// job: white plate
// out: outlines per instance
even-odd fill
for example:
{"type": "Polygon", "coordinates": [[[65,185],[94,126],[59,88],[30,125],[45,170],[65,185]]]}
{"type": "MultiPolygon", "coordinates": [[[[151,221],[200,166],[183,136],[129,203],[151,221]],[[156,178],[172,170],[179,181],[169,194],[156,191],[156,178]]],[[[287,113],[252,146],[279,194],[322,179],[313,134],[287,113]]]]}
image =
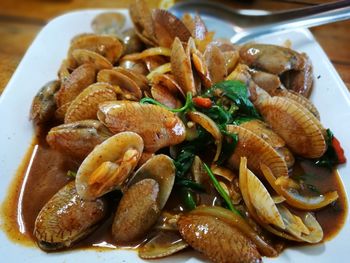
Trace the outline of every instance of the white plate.
{"type": "MultiPolygon", "coordinates": [[[[105,10],[88,10],[70,13],[59,17],[51,21],[39,34],[25,55],[0,99],[0,204],[4,201],[8,187],[32,139],[33,133],[33,127],[29,119],[29,112],[32,99],[40,87],[47,82],[56,78],[57,71],[62,60],[66,55],[71,37],[77,34],[91,31],[90,23],[94,16],[105,10]]],[[[294,49],[307,53],[310,57],[314,66],[315,84],[311,99],[320,111],[322,123],[326,127],[330,127],[342,144],[347,154],[350,152],[350,141],[347,136],[350,129],[350,97],[347,89],[325,54],[308,30],[296,30],[262,37],[256,41],[268,43],[281,44],[288,39],[292,41],[294,49]]],[[[91,250],[78,250],[48,254],[37,248],[24,247],[8,240],[4,232],[0,228],[0,249],[1,261],[6,258],[6,262],[79,262],[142,262],[133,251],[113,250],[98,252],[91,250]]],[[[288,249],[276,259],[264,259],[265,262],[330,262],[334,260],[338,263],[347,262],[350,245],[350,229],[349,218],[347,218],[346,224],[340,233],[332,241],[320,245],[288,249]]],[[[198,262],[204,259],[196,253],[179,254],[179,255],[154,262],[178,261],[183,262],[198,262]]],[[[342,165],[339,170],[346,188],[350,190],[350,165],[342,165]]],[[[209,24],[212,29],[216,24],[209,24]]],[[[231,36],[227,32],[226,37],[231,36]]],[[[126,14],[126,10],[121,10],[126,14]]]]}

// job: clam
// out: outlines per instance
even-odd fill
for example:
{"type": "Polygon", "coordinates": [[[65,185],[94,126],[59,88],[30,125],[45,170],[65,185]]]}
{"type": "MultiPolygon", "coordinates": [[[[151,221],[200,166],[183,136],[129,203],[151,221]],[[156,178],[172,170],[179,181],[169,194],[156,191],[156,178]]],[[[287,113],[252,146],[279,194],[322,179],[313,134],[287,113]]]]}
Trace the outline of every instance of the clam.
{"type": "Polygon", "coordinates": [[[83,90],[90,85],[95,82],[95,76],[96,76],[94,67],[90,64],[83,64],[74,70],[61,85],[60,89],[57,93],[55,97],[58,108],[59,107],[75,99],[76,96],[83,90]]]}
{"type": "Polygon", "coordinates": [[[185,138],[185,127],[182,121],[173,113],[162,107],[148,104],[141,104],[137,102],[123,101],[116,101],[114,102],[106,102],[99,105],[99,110],[97,114],[99,120],[103,123],[114,133],[125,131],[132,131],[137,133],[142,137],[145,144],[145,150],[151,152],[155,152],[161,148],[181,143],[185,138]]]}
{"type": "Polygon", "coordinates": [[[144,75],[132,70],[123,68],[124,67],[116,67],[112,69],[123,74],[128,77],[132,80],[139,86],[142,91],[149,90],[148,84],[148,80],[144,75]]]}
{"type": "Polygon", "coordinates": [[[175,178],[175,167],[171,158],[165,155],[156,155],[151,158],[136,171],[134,176],[127,182],[127,189],[118,207],[113,223],[112,233],[116,240],[125,241],[131,241],[141,237],[152,227],[160,215],[160,211],[165,205],[172,190],[175,178]]]}
{"type": "Polygon", "coordinates": [[[177,224],[181,235],[190,246],[207,256],[211,260],[214,262],[261,262],[261,257],[254,243],[238,229],[230,225],[230,224],[211,215],[190,213],[180,216],[177,224]]]}
{"type": "Polygon", "coordinates": [[[267,166],[272,170],[275,177],[286,176],[288,175],[288,171],[286,163],[281,156],[277,153],[275,149],[263,139],[247,129],[239,126],[231,125],[227,125],[227,131],[231,133],[236,133],[238,136],[238,142],[235,149],[234,154],[230,157],[228,161],[228,165],[233,168],[238,168],[240,163],[240,156],[246,156],[249,160],[249,166],[251,170],[255,173],[260,175],[260,164],[263,163],[267,166]]]}
{"type": "Polygon", "coordinates": [[[258,106],[258,108],[265,120],[272,128],[275,132],[283,138],[287,145],[294,153],[307,158],[317,158],[322,156],[326,150],[326,144],[323,132],[324,130],[318,119],[305,108],[301,105],[294,101],[284,97],[273,97],[263,100],[258,106]]]}
{"type": "Polygon", "coordinates": [[[148,71],[145,64],[141,61],[123,60],[121,60],[119,64],[119,66],[128,70],[132,70],[134,72],[139,73],[137,74],[147,75],[148,71]]]}
{"type": "Polygon", "coordinates": [[[209,75],[212,82],[212,83],[216,83],[221,81],[224,80],[224,79],[227,74],[226,69],[226,61],[224,56],[220,49],[214,45],[208,45],[208,46],[205,51],[204,54],[205,61],[209,71],[209,75]]]}
{"type": "Polygon", "coordinates": [[[144,179],[128,187],[119,203],[113,222],[112,229],[112,234],[115,240],[120,241],[134,241],[142,237],[154,224],[157,220],[160,214],[160,209],[158,206],[157,200],[159,196],[159,185],[154,179],[144,179]]]}
{"type": "Polygon", "coordinates": [[[100,122],[96,120],[84,120],[67,124],[63,124],[55,127],[50,130],[47,135],[46,139],[48,143],[51,148],[56,149],[64,153],[75,157],[79,159],[83,159],[93,150],[95,146],[99,144],[108,138],[112,135],[106,127],[100,122]]]}
{"type": "Polygon", "coordinates": [[[313,74],[311,61],[305,53],[301,54],[305,61],[303,69],[299,71],[292,70],[285,73],[281,76],[281,79],[284,84],[288,89],[296,92],[301,95],[305,97],[309,97],[310,96],[313,84],[313,74]]]}
{"type": "Polygon", "coordinates": [[[105,12],[96,16],[93,20],[91,24],[93,31],[97,34],[104,35],[102,34],[113,35],[119,35],[125,24],[126,20],[125,15],[115,12],[105,12]]]}
{"type": "Polygon", "coordinates": [[[282,84],[279,77],[277,75],[261,71],[255,70],[250,70],[250,74],[253,80],[258,86],[262,88],[266,91],[272,96],[276,95],[276,94],[279,90],[282,84]]]}
{"type": "Polygon", "coordinates": [[[66,247],[70,247],[71,245],[85,237],[95,230],[99,222],[104,219],[107,213],[107,205],[104,199],[97,199],[93,201],[86,201],[81,199],[77,193],[74,182],[70,182],[56,193],[44,206],[39,213],[35,221],[34,231],[34,235],[40,248],[47,251],[55,250],[66,247]]]}
{"type": "Polygon", "coordinates": [[[139,248],[138,253],[139,257],[146,259],[153,259],[165,257],[171,255],[188,247],[188,245],[181,237],[177,232],[171,231],[160,231],[153,237],[144,244],[139,248]]]}
{"type": "Polygon", "coordinates": [[[132,28],[131,28],[123,31],[121,35],[124,45],[124,50],[123,54],[129,54],[137,52],[139,52],[144,49],[144,44],[137,35],[134,29],[132,28]]]}
{"type": "Polygon", "coordinates": [[[251,131],[258,136],[263,139],[269,144],[279,153],[286,163],[288,168],[291,168],[294,164],[295,159],[294,158],[293,154],[289,151],[289,149],[285,147],[285,143],[283,139],[274,132],[272,130],[268,125],[260,120],[256,119],[241,123],[240,126],[247,129],[251,131]]]}
{"type": "Polygon", "coordinates": [[[305,61],[304,57],[297,52],[285,47],[278,46],[274,45],[253,43],[249,43],[244,45],[240,49],[240,57],[242,62],[250,67],[256,68],[273,74],[280,75],[285,72],[291,70],[302,70],[304,66],[305,61]]]}
{"type": "Polygon", "coordinates": [[[75,60],[71,58],[68,58],[63,60],[60,67],[58,71],[58,77],[61,82],[62,83],[67,80],[71,73],[77,66],[75,60]]]}
{"type": "Polygon", "coordinates": [[[251,43],[249,43],[241,47],[240,54],[241,62],[251,67],[259,69],[277,75],[283,75],[284,81],[287,87],[305,96],[310,94],[312,86],[312,69],[311,64],[308,58],[305,54],[301,54],[289,48],[274,45],[251,43]]]}
{"type": "Polygon", "coordinates": [[[280,177],[279,181],[275,176],[274,176],[269,168],[262,164],[261,169],[262,173],[271,186],[279,195],[283,196],[286,202],[291,206],[299,209],[306,210],[317,210],[322,208],[330,204],[338,199],[338,195],[337,191],[333,191],[318,195],[319,196],[305,196],[299,192],[299,185],[290,178],[288,177],[280,177]]]}
{"type": "Polygon", "coordinates": [[[222,147],[222,142],[223,138],[221,133],[220,130],[215,122],[206,115],[200,112],[194,111],[187,113],[187,115],[191,121],[192,120],[194,123],[198,123],[201,126],[211,134],[215,140],[215,144],[217,148],[216,153],[214,157],[213,162],[217,161],[220,155],[222,147]]]}
{"type": "Polygon", "coordinates": [[[74,50],[79,49],[87,50],[95,52],[104,57],[112,64],[116,63],[123,52],[123,45],[116,37],[109,35],[85,34],[74,38],[71,43],[70,48],[68,52],[68,56],[70,56],[74,50]]]}
{"type": "Polygon", "coordinates": [[[122,132],[112,136],[94,148],[92,152],[84,159],[77,172],[76,179],[76,186],[78,194],[85,200],[93,200],[111,191],[121,187],[121,186],[132,172],[136,166],[141,156],[144,147],[142,138],[134,132],[122,132]]]}
{"type": "Polygon", "coordinates": [[[146,44],[151,46],[155,46],[157,45],[157,41],[155,37],[154,21],[153,20],[151,11],[148,6],[145,0],[134,0],[130,5],[129,9],[129,13],[135,29],[135,31],[139,38],[146,44]]]}
{"type": "Polygon", "coordinates": [[[208,31],[205,24],[199,15],[196,15],[192,18],[191,14],[185,13],[182,18],[182,21],[187,28],[190,32],[193,38],[197,39],[202,40],[204,39],[208,31]]]}
{"type": "Polygon", "coordinates": [[[65,115],[65,123],[75,122],[76,121],[90,119],[97,119],[98,104],[102,102],[107,101],[116,100],[116,94],[114,91],[112,86],[106,83],[94,83],[88,87],[83,91],[73,100],[69,106],[65,115]]]}
{"type": "MultiPolygon", "coordinates": [[[[294,214],[282,204],[275,204],[269,193],[261,182],[247,167],[247,159],[242,156],[239,170],[240,176],[240,187],[244,201],[251,216],[263,227],[270,232],[283,238],[300,242],[317,243],[321,241],[323,237],[323,230],[315,218],[309,213],[303,213],[301,217],[294,214]]],[[[263,166],[268,169],[266,165],[263,166]]]]}
{"type": "Polygon", "coordinates": [[[160,84],[153,84],[152,88],[151,89],[151,94],[153,98],[161,103],[166,106],[173,109],[181,107],[182,104],[180,99],[175,95],[177,94],[172,94],[168,87],[160,84]]]}
{"type": "Polygon", "coordinates": [[[48,121],[54,117],[54,115],[56,108],[56,103],[54,99],[54,96],[59,89],[60,87],[60,82],[58,81],[51,81],[47,83],[38,91],[38,92],[34,98],[31,107],[30,118],[36,123],[44,123],[48,121]]]}
{"type": "Polygon", "coordinates": [[[123,98],[133,100],[137,100],[141,99],[142,95],[142,92],[140,87],[133,79],[122,73],[121,74],[121,70],[107,69],[99,71],[99,72],[97,76],[97,81],[101,82],[105,82],[110,84],[113,86],[118,86],[121,90],[123,98]]]}
{"type": "Polygon", "coordinates": [[[179,40],[186,43],[191,36],[190,32],[182,21],[168,11],[160,9],[155,9],[152,13],[154,24],[154,29],[158,45],[161,46],[170,48],[175,38],[179,38],[179,40]]]}
{"type": "Polygon", "coordinates": [[[179,38],[175,38],[175,39],[172,45],[170,61],[171,61],[171,69],[176,81],[182,88],[184,93],[191,92],[193,96],[197,93],[196,89],[192,70],[191,65],[190,54],[187,54],[179,38]]]}
{"type": "Polygon", "coordinates": [[[276,96],[285,97],[294,101],[306,108],[309,111],[319,120],[320,120],[320,115],[317,109],[313,103],[308,99],[303,96],[299,93],[296,92],[292,90],[291,90],[282,89],[277,92],[276,96]]]}
{"type": "Polygon", "coordinates": [[[109,69],[113,67],[112,63],[106,58],[96,52],[85,49],[74,49],[71,54],[72,54],[73,59],[74,58],[78,65],[81,65],[87,63],[91,64],[96,70],[107,69],[109,69]]]}
{"type": "Polygon", "coordinates": [[[152,157],[137,170],[134,175],[129,181],[127,185],[129,187],[134,184],[142,180],[150,178],[154,180],[158,183],[159,187],[159,193],[157,198],[157,202],[159,209],[163,209],[169,197],[174,184],[175,176],[175,167],[172,159],[166,155],[160,154],[161,155],[156,155],[152,157]]]}
{"type": "Polygon", "coordinates": [[[139,60],[144,59],[148,57],[161,56],[169,57],[171,53],[171,51],[169,48],[163,47],[152,47],[154,48],[149,48],[144,50],[140,53],[136,53],[130,54],[123,56],[121,60],[123,61],[126,60],[130,60],[134,61],[135,60],[139,60]]]}

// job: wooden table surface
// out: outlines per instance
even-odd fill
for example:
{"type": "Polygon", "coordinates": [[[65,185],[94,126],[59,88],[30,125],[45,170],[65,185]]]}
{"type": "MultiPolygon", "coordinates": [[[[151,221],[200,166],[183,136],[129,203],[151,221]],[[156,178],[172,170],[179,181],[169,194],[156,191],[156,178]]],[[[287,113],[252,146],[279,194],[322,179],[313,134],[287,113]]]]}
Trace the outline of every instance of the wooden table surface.
{"type": "MultiPolygon", "coordinates": [[[[51,19],[66,12],[79,9],[94,8],[127,8],[131,0],[0,0],[0,94],[1,94],[23,56],[28,47],[42,27],[51,19]]],[[[350,20],[312,28],[312,31],[316,38],[327,54],[350,91],[350,51],[349,47],[350,39],[350,20]]],[[[234,0],[229,1],[220,0],[231,7],[253,9],[278,10],[302,7],[330,1],[314,0],[287,0],[281,1],[277,0],[235,1],[234,0]]],[[[160,0],[149,0],[150,5],[154,7],[159,4],[160,0]]]]}

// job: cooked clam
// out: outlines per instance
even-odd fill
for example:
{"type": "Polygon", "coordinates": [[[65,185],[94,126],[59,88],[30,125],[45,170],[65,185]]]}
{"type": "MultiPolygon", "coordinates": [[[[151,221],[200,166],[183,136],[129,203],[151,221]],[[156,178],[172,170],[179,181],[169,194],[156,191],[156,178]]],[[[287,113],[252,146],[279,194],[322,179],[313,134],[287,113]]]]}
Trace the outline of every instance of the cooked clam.
{"type": "Polygon", "coordinates": [[[60,82],[58,81],[51,81],[47,83],[46,83],[39,91],[34,98],[32,103],[30,117],[35,122],[41,124],[39,123],[44,123],[48,121],[54,117],[54,115],[56,108],[56,103],[54,99],[54,96],[59,89],[60,87],[60,82]]]}
{"type": "Polygon", "coordinates": [[[64,122],[69,123],[82,120],[93,119],[97,119],[98,104],[107,101],[116,100],[116,94],[114,91],[112,86],[106,83],[94,83],[88,87],[83,91],[72,101],[67,109],[65,116],[64,122]]]}
{"type": "Polygon", "coordinates": [[[99,144],[108,138],[112,135],[108,129],[100,122],[96,120],[84,120],[71,123],[65,124],[60,125],[53,128],[48,132],[46,139],[51,148],[56,149],[66,154],[71,155],[79,159],[83,159],[93,150],[95,146],[99,144]]]}
{"type": "Polygon", "coordinates": [[[152,152],[154,152],[164,147],[177,144],[181,142],[185,139],[185,127],[182,121],[173,113],[159,106],[147,104],[141,104],[137,102],[123,101],[117,101],[113,102],[107,102],[99,105],[98,118],[104,124],[114,133],[125,131],[132,131],[137,133],[142,137],[145,144],[145,150],[152,152]]]}
{"type": "Polygon", "coordinates": [[[160,214],[160,209],[157,200],[159,196],[159,184],[154,179],[144,179],[130,186],[125,192],[119,204],[113,221],[112,230],[112,234],[115,240],[120,241],[134,241],[142,237],[152,226],[157,220],[160,214]]]}
{"type": "Polygon", "coordinates": [[[93,151],[84,159],[78,170],[76,177],[76,185],[77,191],[81,197],[86,200],[93,200],[121,186],[132,172],[136,166],[140,158],[143,151],[143,141],[141,137],[135,133],[131,132],[121,132],[109,138],[102,143],[95,147],[93,151]]]}
{"type": "Polygon", "coordinates": [[[88,201],[81,199],[76,190],[74,181],[69,183],[57,192],[46,204],[39,213],[35,221],[34,234],[40,248],[47,251],[55,250],[66,247],[69,247],[92,232],[97,227],[99,222],[104,219],[107,213],[107,205],[104,199],[99,198],[93,201],[88,201]]]}

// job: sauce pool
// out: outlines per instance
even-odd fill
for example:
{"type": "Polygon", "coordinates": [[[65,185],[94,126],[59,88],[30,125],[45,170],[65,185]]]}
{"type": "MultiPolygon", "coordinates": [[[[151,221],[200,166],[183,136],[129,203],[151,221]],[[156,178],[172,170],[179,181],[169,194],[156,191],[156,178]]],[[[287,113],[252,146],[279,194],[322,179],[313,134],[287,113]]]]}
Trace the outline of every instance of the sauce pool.
{"type": "MultiPolygon", "coordinates": [[[[34,241],[33,232],[36,216],[47,201],[61,188],[71,179],[67,175],[68,170],[77,171],[80,162],[49,148],[45,140],[44,131],[42,134],[34,138],[30,148],[17,172],[16,176],[8,190],[7,197],[1,207],[1,213],[4,220],[2,226],[9,239],[16,243],[27,246],[36,246],[34,241]]],[[[321,192],[334,191],[338,191],[339,197],[337,201],[323,209],[315,212],[316,217],[323,229],[324,233],[324,241],[329,240],[335,236],[341,229],[345,222],[348,208],[345,192],[337,170],[331,173],[325,169],[318,168],[311,165],[309,161],[301,160],[293,174],[309,174],[313,175],[309,177],[307,183],[314,186],[321,192]]],[[[108,219],[91,235],[72,248],[92,248],[98,250],[106,248],[121,248],[125,249],[138,247],[139,243],[131,244],[124,246],[119,246],[113,243],[110,231],[113,214],[112,212],[108,219]]],[[[286,242],[286,246],[294,246],[295,244],[286,242]]]]}

